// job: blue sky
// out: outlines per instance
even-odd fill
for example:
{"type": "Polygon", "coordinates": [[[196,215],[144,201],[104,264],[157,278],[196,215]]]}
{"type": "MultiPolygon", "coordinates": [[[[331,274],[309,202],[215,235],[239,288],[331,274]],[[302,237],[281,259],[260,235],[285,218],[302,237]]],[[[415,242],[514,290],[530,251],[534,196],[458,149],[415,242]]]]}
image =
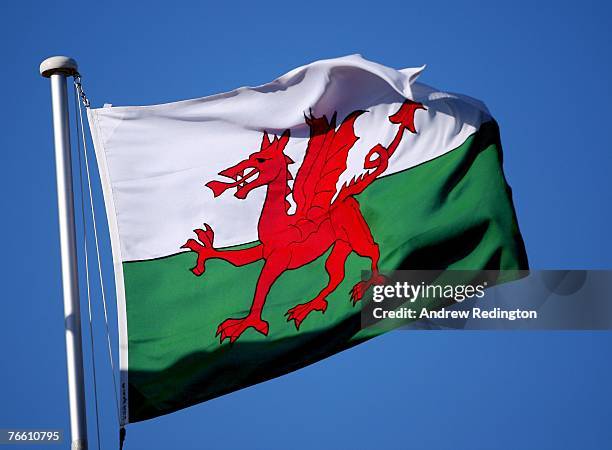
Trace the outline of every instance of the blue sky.
{"type": "MultiPolygon", "coordinates": [[[[0,44],[5,63],[2,71],[1,196],[2,273],[0,427],[61,428],[68,432],[68,421],[54,166],[48,82],[38,75],[38,63],[47,56],[64,53],[78,59],[86,89],[94,106],[158,103],[207,95],[241,86],[261,84],[299,65],[319,59],[355,53],[395,68],[428,64],[421,81],[440,88],[484,99],[501,126],[506,169],[533,268],[612,268],[610,229],[612,225],[610,176],[612,153],[609,137],[612,94],[610,85],[612,34],[609,21],[612,11],[608,2],[302,2],[80,2],[4,2],[0,8],[0,44]]],[[[168,416],[128,427],[126,449],[301,449],[382,449],[600,449],[612,440],[611,334],[580,332],[394,332],[292,374],[168,416]]],[[[104,350],[103,322],[95,321],[103,448],[112,448],[116,440],[110,376],[104,350]]],[[[107,234],[103,235],[106,278],[111,283],[107,234]]],[[[90,439],[95,443],[93,411],[90,407],[90,439]]],[[[96,188],[96,204],[101,207],[101,194],[96,188]]]]}

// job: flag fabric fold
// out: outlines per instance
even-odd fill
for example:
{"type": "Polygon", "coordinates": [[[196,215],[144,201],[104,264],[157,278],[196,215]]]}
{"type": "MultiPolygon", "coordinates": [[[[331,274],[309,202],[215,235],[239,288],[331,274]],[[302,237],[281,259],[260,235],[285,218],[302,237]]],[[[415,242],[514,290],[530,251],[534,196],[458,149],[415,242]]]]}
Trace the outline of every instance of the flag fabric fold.
{"type": "Polygon", "coordinates": [[[111,238],[117,292],[123,424],[159,416],[295,370],[375,336],[379,331],[360,328],[360,302],[373,286],[384,282],[383,272],[398,269],[526,269],[527,261],[508,185],[503,173],[499,129],[484,104],[470,97],[442,92],[416,81],[423,68],[396,70],[353,56],[316,62],[296,69],[267,84],[203,98],[151,106],[97,108],[89,110],[89,121],[101,176],[111,238]]]}

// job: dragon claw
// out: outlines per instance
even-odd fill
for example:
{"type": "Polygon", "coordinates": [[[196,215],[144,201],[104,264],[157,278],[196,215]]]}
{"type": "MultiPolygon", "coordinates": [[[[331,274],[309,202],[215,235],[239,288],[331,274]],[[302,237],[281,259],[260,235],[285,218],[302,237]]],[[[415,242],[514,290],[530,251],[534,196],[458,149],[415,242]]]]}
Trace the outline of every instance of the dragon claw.
{"type": "Polygon", "coordinates": [[[368,286],[366,281],[362,281],[358,283],[351,289],[350,294],[350,298],[354,306],[360,301],[367,290],[368,286]]]}
{"type": "Polygon", "coordinates": [[[204,227],[205,233],[209,240],[211,246],[213,245],[214,237],[214,232],[211,226],[206,223],[203,223],[204,227]]]}
{"type": "Polygon", "coordinates": [[[297,330],[299,330],[299,328],[304,319],[313,311],[321,311],[323,314],[326,311],[328,303],[324,298],[318,298],[318,297],[310,301],[302,304],[299,304],[288,310],[285,314],[288,323],[293,319],[297,330]]]}
{"type": "Polygon", "coordinates": [[[267,336],[269,329],[269,323],[252,314],[250,314],[243,318],[230,318],[221,323],[218,327],[215,336],[220,336],[220,344],[226,339],[230,339],[230,343],[234,343],[242,334],[247,329],[251,327],[262,334],[267,336]]]}
{"type": "Polygon", "coordinates": [[[369,279],[358,282],[350,291],[350,298],[354,306],[361,300],[369,288],[374,285],[382,285],[386,283],[388,279],[384,276],[379,274],[375,274],[369,279]]]}
{"type": "Polygon", "coordinates": [[[198,241],[194,239],[188,239],[180,248],[188,249],[198,254],[196,266],[191,269],[192,273],[197,276],[201,276],[205,270],[205,264],[206,260],[213,256],[215,251],[213,246],[214,236],[214,232],[208,224],[204,224],[204,229],[197,229],[193,230],[197,237],[198,241]]]}
{"type": "Polygon", "coordinates": [[[197,229],[193,230],[194,232],[205,247],[213,247],[214,236],[214,232],[209,225],[205,223],[204,225],[204,229],[197,229]]]}

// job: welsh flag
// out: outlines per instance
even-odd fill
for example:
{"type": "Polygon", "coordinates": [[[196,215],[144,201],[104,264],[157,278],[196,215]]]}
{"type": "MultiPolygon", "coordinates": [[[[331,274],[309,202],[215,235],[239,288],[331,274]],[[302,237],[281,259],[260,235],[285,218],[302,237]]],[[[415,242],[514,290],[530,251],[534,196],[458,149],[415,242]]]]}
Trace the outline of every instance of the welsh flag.
{"type": "Polygon", "coordinates": [[[112,244],[118,303],[123,424],[148,419],[290,372],[373,337],[381,330],[360,328],[361,301],[374,285],[385,282],[381,272],[397,269],[481,269],[510,270],[527,268],[527,260],[503,168],[498,126],[482,103],[466,96],[442,92],[415,81],[423,68],[393,69],[353,56],[321,61],[298,68],[263,86],[242,88],[214,96],[153,106],[107,107],[89,110],[89,119],[102,180],[112,244]]]}

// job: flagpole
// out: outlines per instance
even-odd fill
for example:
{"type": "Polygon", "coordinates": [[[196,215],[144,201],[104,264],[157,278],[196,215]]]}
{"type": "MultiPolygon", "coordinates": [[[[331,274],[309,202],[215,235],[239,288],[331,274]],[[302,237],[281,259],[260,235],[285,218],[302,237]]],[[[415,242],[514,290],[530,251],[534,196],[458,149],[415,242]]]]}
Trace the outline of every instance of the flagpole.
{"type": "Polygon", "coordinates": [[[68,385],[71,439],[71,450],[87,450],[87,434],[81,329],[80,305],[79,301],[77,260],[71,162],[70,134],[67,89],[67,77],[76,75],[78,67],[76,61],[71,58],[60,56],[45,59],[40,66],[40,73],[43,77],[50,78],[56,167],[62,277],[64,308],[68,385]]]}

